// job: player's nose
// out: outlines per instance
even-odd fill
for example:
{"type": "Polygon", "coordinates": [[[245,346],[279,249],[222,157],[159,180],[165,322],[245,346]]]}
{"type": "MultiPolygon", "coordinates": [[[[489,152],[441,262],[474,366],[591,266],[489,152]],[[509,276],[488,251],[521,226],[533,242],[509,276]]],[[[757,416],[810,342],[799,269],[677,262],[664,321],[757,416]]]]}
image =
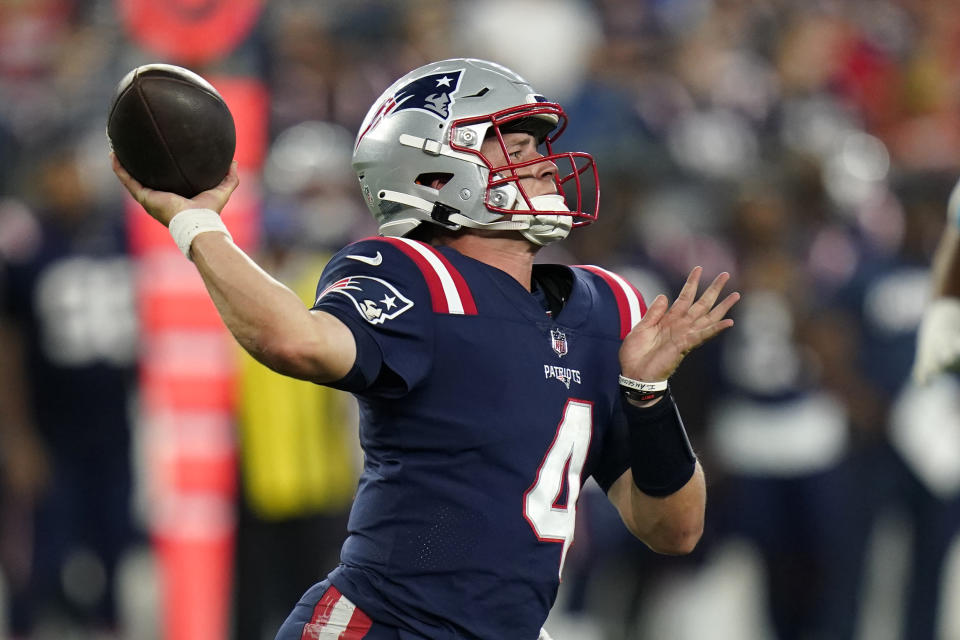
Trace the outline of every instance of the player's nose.
{"type": "Polygon", "coordinates": [[[552,179],[558,174],[558,166],[551,160],[546,158],[537,151],[537,157],[541,158],[541,161],[534,164],[530,165],[530,171],[532,176],[539,179],[542,178],[548,178],[552,179]]]}

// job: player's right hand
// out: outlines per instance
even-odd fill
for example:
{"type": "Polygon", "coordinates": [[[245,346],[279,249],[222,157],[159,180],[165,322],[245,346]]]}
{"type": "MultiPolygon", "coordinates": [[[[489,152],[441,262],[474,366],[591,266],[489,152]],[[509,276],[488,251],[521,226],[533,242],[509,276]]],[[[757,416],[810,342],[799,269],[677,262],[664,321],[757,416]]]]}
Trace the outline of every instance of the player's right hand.
{"type": "Polygon", "coordinates": [[[173,193],[153,190],[145,187],[130,175],[121,165],[115,155],[111,152],[112,167],[119,180],[137,202],[155,219],[165,226],[169,225],[170,220],[179,212],[189,209],[208,209],[220,213],[239,183],[236,160],[232,163],[228,173],[220,184],[189,199],[173,193]]]}

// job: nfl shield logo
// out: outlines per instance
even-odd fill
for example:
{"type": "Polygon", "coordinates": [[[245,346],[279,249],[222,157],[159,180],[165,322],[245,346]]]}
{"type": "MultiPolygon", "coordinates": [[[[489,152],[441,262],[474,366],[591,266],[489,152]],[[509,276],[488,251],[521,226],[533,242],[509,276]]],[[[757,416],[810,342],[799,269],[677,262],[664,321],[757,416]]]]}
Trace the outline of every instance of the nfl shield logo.
{"type": "Polygon", "coordinates": [[[568,353],[568,343],[565,335],[560,329],[551,329],[551,342],[553,350],[561,357],[568,353]]]}

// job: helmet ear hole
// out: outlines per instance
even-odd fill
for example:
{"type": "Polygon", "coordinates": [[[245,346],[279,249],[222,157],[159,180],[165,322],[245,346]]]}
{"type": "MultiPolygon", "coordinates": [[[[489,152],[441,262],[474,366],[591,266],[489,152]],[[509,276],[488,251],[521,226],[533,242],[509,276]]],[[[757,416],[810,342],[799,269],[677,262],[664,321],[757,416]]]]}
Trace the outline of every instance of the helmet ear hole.
{"type": "Polygon", "coordinates": [[[432,172],[430,173],[423,173],[417,176],[415,183],[419,185],[426,186],[439,190],[454,178],[454,173],[442,172],[432,172]]]}

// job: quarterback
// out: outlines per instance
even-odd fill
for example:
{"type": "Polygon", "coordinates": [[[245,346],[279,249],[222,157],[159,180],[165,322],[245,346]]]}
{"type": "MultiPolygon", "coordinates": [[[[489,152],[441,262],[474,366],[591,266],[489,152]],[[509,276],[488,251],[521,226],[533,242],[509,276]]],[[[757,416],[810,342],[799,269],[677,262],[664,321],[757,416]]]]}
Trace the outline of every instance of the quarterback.
{"type": "Polygon", "coordinates": [[[236,247],[219,217],[238,181],[235,169],[216,187],[190,199],[143,188],[114,160],[116,175],[150,215],[169,228],[177,244],[198,269],[228,329],[253,356],[280,373],[353,392],[361,403],[359,435],[365,461],[338,567],[305,593],[277,634],[277,639],[328,638],[379,640],[509,639],[536,640],[555,598],[566,556],[573,541],[578,494],[591,476],[617,508],[627,529],[655,551],[667,554],[689,553],[702,535],[706,494],[703,476],[667,382],[687,352],[734,324],[726,316],[740,295],[720,295],[729,276],[721,273],[698,294],[702,269],[694,268],[674,302],[661,295],[648,304],[630,282],[600,267],[534,264],[538,250],[596,219],[599,200],[598,169],[589,153],[555,151],[554,144],[566,126],[566,113],[511,70],[483,60],[455,59],[428,64],[400,78],[374,103],[357,135],[353,161],[362,197],[379,224],[380,235],[343,247],[319,277],[316,300],[311,310],[236,247]]]}

